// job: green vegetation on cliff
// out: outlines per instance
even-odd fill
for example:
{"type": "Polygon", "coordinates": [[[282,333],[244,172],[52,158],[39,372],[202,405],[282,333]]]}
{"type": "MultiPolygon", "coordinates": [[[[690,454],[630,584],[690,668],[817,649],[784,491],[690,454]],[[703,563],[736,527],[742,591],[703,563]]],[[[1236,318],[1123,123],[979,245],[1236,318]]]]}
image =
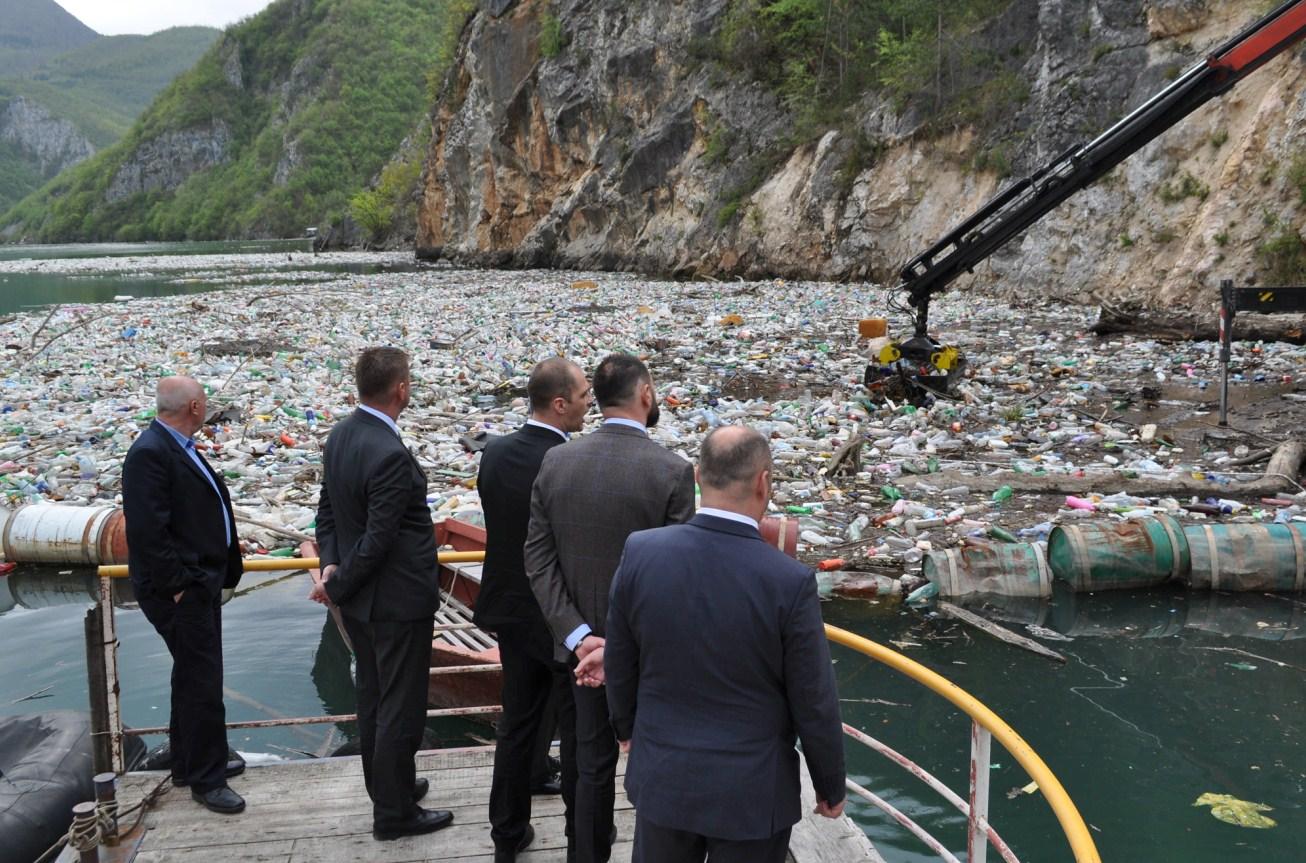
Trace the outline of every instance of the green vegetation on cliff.
{"type": "Polygon", "coordinates": [[[426,84],[445,29],[446,6],[421,0],[278,0],[257,15],[230,28],[196,65],[164,89],[119,143],[60,176],[0,219],[0,228],[11,225],[10,236],[37,241],[184,239],[299,235],[306,226],[334,220],[346,212],[350,198],[373,179],[428,110],[426,84]],[[168,159],[171,153],[206,153],[209,161],[179,175],[168,159]],[[130,184],[131,177],[153,177],[153,182],[130,184]]]}
{"type": "Polygon", "coordinates": [[[978,30],[1010,5],[1010,0],[851,0],[734,0],[720,33],[719,48],[722,59],[748,72],[780,93],[811,127],[837,122],[842,112],[871,91],[888,95],[904,108],[908,102],[933,118],[935,125],[953,122],[967,124],[987,120],[994,106],[1023,98],[1021,87],[1005,69],[1004,60],[975,37],[978,30]]]}

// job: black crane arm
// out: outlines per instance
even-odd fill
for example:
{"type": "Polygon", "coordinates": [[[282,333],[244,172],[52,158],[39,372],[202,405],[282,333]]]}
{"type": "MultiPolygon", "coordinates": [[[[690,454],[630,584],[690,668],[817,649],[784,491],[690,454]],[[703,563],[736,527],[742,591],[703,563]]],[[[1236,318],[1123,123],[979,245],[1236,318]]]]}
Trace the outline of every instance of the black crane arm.
{"type": "Polygon", "coordinates": [[[968,272],[1076,192],[1084,188],[1212,98],[1230,89],[1235,83],[1306,36],[1306,0],[1286,2],[1211,53],[1146,102],[1087,144],[1073,146],[1032,174],[1005,188],[937,242],[902,267],[899,291],[904,292],[913,311],[916,337],[927,339],[929,300],[963,273],[968,272]]]}

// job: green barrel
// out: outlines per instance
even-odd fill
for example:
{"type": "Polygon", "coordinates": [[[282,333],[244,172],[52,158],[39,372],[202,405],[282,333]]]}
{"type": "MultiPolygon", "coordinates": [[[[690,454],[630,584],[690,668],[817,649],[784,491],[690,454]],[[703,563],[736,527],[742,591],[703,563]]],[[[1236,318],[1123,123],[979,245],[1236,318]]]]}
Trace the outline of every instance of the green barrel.
{"type": "Polygon", "coordinates": [[[1057,526],[1051,533],[1048,542],[1048,562],[1055,577],[1067,583],[1077,592],[1141,588],[1186,578],[1190,565],[1189,546],[1179,523],[1171,517],[1163,516],[1123,521],[1092,521],[1057,526]]]}
{"type": "Polygon", "coordinates": [[[1299,523],[1277,524],[1241,524],[1192,525],[1184,529],[1192,556],[1192,567],[1188,582],[1191,588],[1236,591],[1302,592],[1306,588],[1306,526],[1299,523]]]}
{"type": "Polygon", "coordinates": [[[995,543],[931,552],[923,562],[923,576],[938,586],[941,597],[957,597],[975,594],[1033,597],[1051,596],[1051,577],[1043,549],[1039,544],[1021,543],[995,543]]]}

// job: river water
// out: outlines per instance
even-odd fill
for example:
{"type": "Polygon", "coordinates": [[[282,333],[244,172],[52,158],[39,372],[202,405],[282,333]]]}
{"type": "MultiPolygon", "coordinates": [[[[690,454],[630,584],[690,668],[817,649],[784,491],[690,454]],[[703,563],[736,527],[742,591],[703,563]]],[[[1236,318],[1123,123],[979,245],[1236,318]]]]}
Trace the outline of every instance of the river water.
{"type": "MultiPolygon", "coordinates": [[[[1068,657],[1065,666],[1003,644],[945,618],[888,601],[832,600],[823,605],[827,621],[894,647],[957,682],[1005,718],[1050,765],[1087,820],[1105,861],[1300,861],[1306,853],[1306,601],[1287,596],[1131,592],[1088,596],[1059,595],[1048,603],[1009,603],[984,612],[1018,630],[1035,623],[1073,640],[1044,642],[1068,657]],[[1265,804],[1278,826],[1257,831],[1223,823],[1193,802],[1207,791],[1265,804]]],[[[223,611],[228,720],[349,713],[354,707],[347,652],[320,606],[307,601],[308,578],[300,575],[250,575],[223,611]]],[[[82,620],[91,604],[95,581],[87,570],[21,567],[0,581],[0,715],[86,706],[82,620]]],[[[965,797],[969,739],[969,722],[946,702],[892,671],[836,646],[836,668],[845,720],[915,759],[965,797]]],[[[991,820],[1023,861],[1069,860],[1059,827],[1041,795],[1006,795],[1030,781],[1011,756],[994,743],[991,820]]],[[[161,641],[129,602],[117,610],[125,721],[134,726],[166,725],[169,661],[161,641]]],[[[107,301],[120,294],[146,296],[214,290],[222,277],[183,281],[154,278],[126,288],[124,274],[63,276],[44,283],[11,273],[0,276],[0,312],[48,303],[107,301]]],[[[926,786],[858,744],[848,742],[849,775],[927,826],[965,860],[964,820],[926,786]]],[[[348,725],[232,732],[232,743],[245,752],[294,759],[331,751],[352,736],[348,725]]],[[[938,859],[895,823],[867,805],[852,802],[849,809],[890,863],[938,859]]],[[[488,727],[469,720],[431,722],[432,738],[442,745],[467,745],[492,736],[488,727]]],[[[169,245],[120,247],[117,254],[233,254],[246,244],[197,247],[169,245]]],[[[104,248],[37,249],[42,258],[102,255],[104,248]]],[[[311,257],[287,246],[251,250],[291,254],[296,271],[312,267],[311,257]]],[[[0,247],[0,261],[32,253],[0,247]]]]}

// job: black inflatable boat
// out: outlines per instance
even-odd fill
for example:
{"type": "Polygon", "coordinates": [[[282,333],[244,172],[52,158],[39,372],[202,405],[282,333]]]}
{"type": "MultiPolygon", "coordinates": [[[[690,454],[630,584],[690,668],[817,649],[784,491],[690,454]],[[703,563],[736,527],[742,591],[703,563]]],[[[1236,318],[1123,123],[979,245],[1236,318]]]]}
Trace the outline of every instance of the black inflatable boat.
{"type": "MultiPolygon", "coordinates": [[[[76,803],[94,800],[93,766],[89,716],[69,710],[0,718],[0,863],[31,863],[66,832],[71,822],[71,809],[76,803]]],[[[141,756],[144,746],[138,738],[128,738],[129,763],[141,756]]]]}

